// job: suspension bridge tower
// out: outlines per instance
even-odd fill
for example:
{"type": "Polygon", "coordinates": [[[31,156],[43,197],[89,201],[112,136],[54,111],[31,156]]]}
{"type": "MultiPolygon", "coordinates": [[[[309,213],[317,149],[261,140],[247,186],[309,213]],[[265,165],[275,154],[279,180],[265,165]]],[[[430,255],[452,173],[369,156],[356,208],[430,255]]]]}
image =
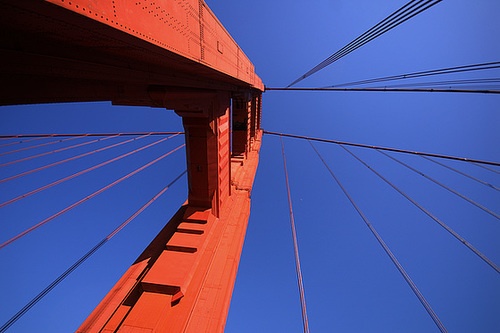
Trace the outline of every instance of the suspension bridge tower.
{"type": "Polygon", "coordinates": [[[1,79],[6,83],[0,94],[0,102],[4,105],[36,103],[107,101],[120,105],[159,107],[173,110],[181,117],[185,132],[186,156],[189,192],[188,199],[79,328],[77,332],[223,332],[250,211],[250,194],[258,162],[261,137],[261,94],[264,88],[251,63],[203,0],[158,1],[26,0],[7,0],[0,3],[0,10],[5,13],[0,26],[5,33],[0,37],[2,46],[1,79]]]}

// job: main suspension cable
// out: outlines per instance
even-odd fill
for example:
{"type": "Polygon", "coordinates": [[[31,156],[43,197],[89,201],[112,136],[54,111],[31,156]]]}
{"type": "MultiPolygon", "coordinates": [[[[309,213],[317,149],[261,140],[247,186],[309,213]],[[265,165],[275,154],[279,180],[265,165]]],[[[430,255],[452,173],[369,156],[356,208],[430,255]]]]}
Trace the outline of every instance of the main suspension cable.
{"type": "Polygon", "coordinates": [[[128,224],[151,204],[184,175],[188,171],[184,171],[171,182],[131,216],[98,243],[71,266],[37,295],[3,325],[0,328],[0,333],[4,332],[9,328],[29,310],[74,271],[96,252],[114,236],[128,224]]]}
{"type": "Polygon", "coordinates": [[[268,131],[263,131],[264,134],[267,134],[279,136],[283,136],[314,141],[341,144],[358,147],[396,152],[410,154],[425,156],[436,157],[446,159],[462,161],[467,162],[478,163],[491,165],[500,166],[500,163],[496,162],[485,161],[445,155],[421,152],[392,148],[352,143],[334,140],[323,139],[303,136],[281,133],[274,132],[268,131]]]}
{"type": "Polygon", "coordinates": [[[285,175],[287,191],[290,217],[291,227],[293,240],[295,261],[296,270],[298,283],[302,314],[304,333],[309,333],[309,329],[308,324],[306,308],[305,295],[303,285],[299,256],[298,245],[295,227],[293,213],[289,183],[286,162],[284,146],[283,142],[283,138],[281,136],[281,143],[285,175]]]}
{"type": "Polygon", "coordinates": [[[22,195],[0,204],[0,208],[37,193],[41,191],[61,183],[68,180],[76,177],[93,170],[125,157],[157,144],[158,144],[170,138],[171,137],[167,137],[132,151],[121,155],[110,160],[101,163],[94,166],[81,171],[74,174],[58,180],[22,195]]]}
{"type": "Polygon", "coordinates": [[[421,92],[430,93],[428,92],[445,93],[468,93],[491,94],[500,94],[500,90],[476,89],[441,89],[427,88],[429,89],[421,88],[292,88],[266,87],[265,90],[268,91],[306,91],[329,92],[341,92],[339,91],[348,92],[346,91],[355,92],[421,92]]]}
{"type": "Polygon", "coordinates": [[[365,216],[349,194],[340,181],[331,169],[318,151],[314,146],[311,141],[308,141],[321,160],[344,193],[377,240],[398,270],[412,290],[426,310],[438,328],[443,333],[448,332],[444,326],[415,284],[394,255],[374,228],[365,216]]]}
{"type": "Polygon", "coordinates": [[[499,215],[487,208],[469,198],[454,190],[440,182],[429,176],[414,168],[394,157],[380,150],[376,150],[382,154],[399,163],[407,168],[424,177],[445,189],[479,208],[485,212],[500,220],[500,215],[499,215]]]}
{"type": "Polygon", "coordinates": [[[72,209],[76,207],[82,203],[92,198],[110,188],[124,180],[132,176],[162,159],[174,152],[185,146],[183,143],[182,145],[163,155],[150,162],[126,175],[95,192],[80,200],[60,211],[56,213],[37,224],[24,231],[0,245],[0,249],[2,249],[15,241],[33,231],[49,222],[59,216],[72,209]]]}
{"type": "Polygon", "coordinates": [[[466,173],[461,171],[442,163],[425,156],[420,156],[423,158],[439,165],[455,172],[471,179],[482,184],[498,191],[500,191],[500,188],[497,187],[491,184],[472,176],[466,173]]]}
{"type": "Polygon", "coordinates": [[[145,135],[137,137],[131,139],[98,149],[90,152],[85,153],[66,159],[46,165],[41,167],[24,172],[10,177],[5,178],[0,180],[0,183],[2,183],[36,172],[54,166],[89,155],[95,153],[102,151],[133,141],[143,138],[147,137],[149,135],[145,135]]]}
{"type": "Polygon", "coordinates": [[[375,170],[364,161],[347,148],[340,144],[341,147],[357,160],[365,166],[383,180],[395,190],[405,197],[408,200],[417,207],[428,216],[436,222],[453,236],[468,248],[478,256],[498,273],[500,273],[500,268],[489,259],[461,236],[418,203],[414,200],[408,195],[387,179],[375,170]]]}
{"type": "Polygon", "coordinates": [[[443,0],[412,0],[386,18],[339,50],[287,86],[290,87],[310,76],[367,43],[408,20],[429,8],[442,1],[443,0]]]}

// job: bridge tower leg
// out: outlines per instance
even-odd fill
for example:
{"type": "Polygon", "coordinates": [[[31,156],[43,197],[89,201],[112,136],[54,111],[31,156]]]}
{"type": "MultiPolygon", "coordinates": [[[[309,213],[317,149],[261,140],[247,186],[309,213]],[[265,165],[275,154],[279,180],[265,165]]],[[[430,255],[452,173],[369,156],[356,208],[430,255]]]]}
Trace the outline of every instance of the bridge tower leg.
{"type": "Polygon", "coordinates": [[[226,91],[183,90],[178,91],[155,89],[148,93],[157,104],[176,111],[182,118],[185,131],[189,192],[188,199],[85,321],[76,332],[222,332],[224,328],[250,211],[250,194],[257,166],[262,132],[260,128],[261,92],[230,93],[226,91]],[[232,131],[233,150],[231,148],[231,127],[232,131]],[[231,103],[234,107],[231,114],[231,103]]]}

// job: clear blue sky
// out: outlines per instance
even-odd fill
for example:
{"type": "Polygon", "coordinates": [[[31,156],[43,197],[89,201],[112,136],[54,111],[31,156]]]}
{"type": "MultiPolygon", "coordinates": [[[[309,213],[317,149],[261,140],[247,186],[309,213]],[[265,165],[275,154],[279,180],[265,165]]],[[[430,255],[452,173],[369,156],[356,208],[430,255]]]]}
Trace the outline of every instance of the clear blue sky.
{"type": "MultiPolygon", "coordinates": [[[[285,138],[285,144],[311,332],[438,332],[437,328],[307,143],[285,138]]],[[[489,160],[500,161],[500,97],[484,95],[393,93],[312,93],[268,92],[264,94],[262,124],[266,130],[489,160]]],[[[322,154],[422,292],[449,332],[498,332],[500,328],[500,275],[340,148],[330,144],[316,144],[322,154]]],[[[369,1],[239,1],[206,1],[255,66],[266,86],[285,86],[408,1],[404,0],[369,1]]],[[[252,211],[225,332],[302,332],[302,328],[279,138],[264,136],[261,159],[252,195],[252,211]]],[[[370,43],[298,85],[314,87],[409,72],[500,60],[498,0],[446,0],[370,43]]],[[[0,251],[4,291],[0,303],[0,325],[5,321],[78,258],[133,213],[185,168],[184,151],[180,151],[44,226],[23,239],[0,251]]],[[[187,197],[185,177],[13,326],[9,332],[66,332],[75,330],[187,197]]],[[[105,103],[0,107],[0,134],[167,131],[182,130],[181,120],[173,112],[159,109],[112,107],[105,103]]],[[[500,261],[500,221],[374,151],[352,150],[465,238],[498,265],[500,261]]],[[[1,209],[0,236],[3,241],[184,142],[180,137],[1,209]]],[[[0,185],[0,202],[143,145],[137,142],[0,185]]],[[[415,156],[394,155],[499,214],[500,193],[415,156]]],[[[0,168],[2,178],[90,150],[86,147],[0,168]]],[[[500,187],[500,175],[458,161],[445,163],[500,187]]],[[[92,139],[75,140],[0,157],[0,163],[79,142],[92,139]]],[[[451,76],[442,79],[498,77],[499,71],[451,76]]],[[[1,153],[13,147],[0,147],[1,153]]],[[[91,145],[95,150],[104,143],[91,145]]]]}

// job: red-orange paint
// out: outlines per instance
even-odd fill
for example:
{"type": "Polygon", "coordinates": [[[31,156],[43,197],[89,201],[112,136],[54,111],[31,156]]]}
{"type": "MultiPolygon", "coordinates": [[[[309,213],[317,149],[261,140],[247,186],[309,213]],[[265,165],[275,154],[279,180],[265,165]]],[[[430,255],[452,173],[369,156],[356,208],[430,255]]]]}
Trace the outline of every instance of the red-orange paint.
{"type": "Polygon", "coordinates": [[[161,107],[174,110],[181,117],[185,131],[189,194],[186,202],[80,327],[78,332],[216,332],[223,331],[250,212],[250,193],[258,162],[261,137],[261,94],[264,88],[251,63],[205,3],[201,0],[126,1],[62,0],[31,1],[25,0],[5,0],[1,7],[8,13],[0,24],[6,33],[0,39],[5,51],[2,55],[4,89],[0,93],[0,104],[15,104],[94,101],[105,100],[121,105],[161,107]],[[16,47],[23,40],[23,48],[16,47]]]}

